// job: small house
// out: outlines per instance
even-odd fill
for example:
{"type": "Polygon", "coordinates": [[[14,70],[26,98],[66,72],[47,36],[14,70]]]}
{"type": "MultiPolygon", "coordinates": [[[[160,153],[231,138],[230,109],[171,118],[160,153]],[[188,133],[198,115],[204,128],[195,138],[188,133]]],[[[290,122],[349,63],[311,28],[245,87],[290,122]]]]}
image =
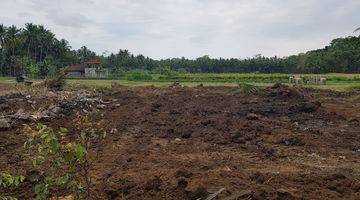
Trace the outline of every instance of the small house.
{"type": "Polygon", "coordinates": [[[99,65],[100,65],[101,62],[99,60],[93,59],[78,65],[74,65],[66,67],[64,71],[67,75],[68,77],[72,77],[77,78],[75,77],[92,78],[106,78],[108,77],[108,73],[106,70],[100,69],[99,65]]]}
{"type": "Polygon", "coordinates": [[[81,77],[85,76],[85,67],[81,65],[74,65],[66,67],[64,71],[67,75],[67,76],[72,77],[81,77]]]}

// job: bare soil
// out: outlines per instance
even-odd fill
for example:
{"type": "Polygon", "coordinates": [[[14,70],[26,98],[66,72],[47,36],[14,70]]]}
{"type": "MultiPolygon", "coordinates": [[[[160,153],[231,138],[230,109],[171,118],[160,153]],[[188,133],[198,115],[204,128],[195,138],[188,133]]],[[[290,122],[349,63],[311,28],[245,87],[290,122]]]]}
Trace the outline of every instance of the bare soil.
{"type": "MultiPolygon", "coordinates": [[[[93,145],[90,153],[92,165],[91,174],[93,182],[92,199],[204,199],[210,194],[225,188],[215,199],[224,199],[233,195],[234,199],[360,199],[360,92],[351,93],[295,88],[280,85],[276,85],[261,92],[250,94],[241,93],[237,88],[227,87],[206,87],[188,88],[179,86],[166,88],[145,87],[129,88],[120,86],[104,90],[74,90],[57,93],[29,95],[24,93],[0,96],[0,115],[8,116],[17,112],[20,108],[29,113],[54,105],[61,107],[61,113],[55,117],[42,122],[54,128],[61,126],[75,131],[73,119],[77,111],[88,110],[95,107],[100,109],[108,134],[105,140],[93,145]],[[87,95],[85,100],[80,98],[83,93],[87,95]],[[91,100],[95,98],[102,100],[91,100]]],[[[26,200],[34,197],[34,183],[29,180],[32,173],[30,155],[22,148],[27,136],[21,131],[21,125],[25,123],[35,125],[37,121],[12,120],[10,129],[0,131],[0,171],[6,171],[19,175],[27,175],[27,180],[18,188],[9,188],[0,192],[26,200]]]]}

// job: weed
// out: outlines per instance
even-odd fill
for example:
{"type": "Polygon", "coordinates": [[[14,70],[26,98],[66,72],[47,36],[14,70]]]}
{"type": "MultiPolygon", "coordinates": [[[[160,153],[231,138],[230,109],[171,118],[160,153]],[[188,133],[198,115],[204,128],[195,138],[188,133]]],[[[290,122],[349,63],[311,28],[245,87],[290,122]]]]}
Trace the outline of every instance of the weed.
{"type": "Polygon", "coordinates": [[[35,187],[36,199],[47,199],[53,195],[52,191],[59,187],[64,188],[71,192],[76,199],[87,199],[90,197],[91,185],[91,181],[89,173],[91,165],[89,161],[88,154],[92,139],[96,138],[105,137],[105,134],[99,135],[97,131],[98,131],[101,123],[94,123],[90,117],[78,114],[74,121],[79,128],[79,132],[75,133],[76,139],[71,142],[66,142],[66,136],[70,132],[65,128],[60,128],[57,132],[43,124],[39,124],[34,131],[29,125],[24,125],[25,132],[29,135],[29,139],[24,145],[35,154],[32,160],[33,167],[37,170],[44,176],[38,179],[35,187]]]}
{"type": "MultiPolygon", "coordinates": [[[[25,177],[23,176],[14,176],[8,173],[4,172],[0,172],[0,187],[8,187],[13,186],[18,187],[25,179],[25,177]]],[[[0,199],[3,200],[16,200],[16,198],[9,196],[4,196],[0,195],[0,199]]]]}

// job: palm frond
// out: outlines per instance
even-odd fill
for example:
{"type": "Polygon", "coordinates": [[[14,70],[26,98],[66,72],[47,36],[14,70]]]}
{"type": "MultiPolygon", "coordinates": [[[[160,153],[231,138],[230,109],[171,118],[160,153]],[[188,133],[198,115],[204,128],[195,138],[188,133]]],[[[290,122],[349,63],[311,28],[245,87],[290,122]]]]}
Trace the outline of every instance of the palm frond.
{"type": "Polygon", "coordinates": [[[260,92],[262,89],[261,87],[252,85],[250,84],[242,83],[240,83],[238,84],[239,88],[239,92],[242,93],[247,93],[247,94],[260,92]]]}
{"type": "Polygon", "coordinates": [[[353,32],[357,32],[360,31],[360,27],[358,28],[353,32]]]}

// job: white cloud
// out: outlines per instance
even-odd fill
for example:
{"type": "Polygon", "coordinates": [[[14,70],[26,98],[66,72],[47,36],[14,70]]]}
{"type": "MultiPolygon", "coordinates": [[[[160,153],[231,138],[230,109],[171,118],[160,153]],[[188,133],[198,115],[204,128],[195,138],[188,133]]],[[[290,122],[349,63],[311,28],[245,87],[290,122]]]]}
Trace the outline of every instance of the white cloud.
{"type": "Polygon", "coordinates": [[[101,54],[105,50],[116,52],[120,49],[127,49],[136,54],[142,54],[155,58],[179,57],[184,56],[193,58],[203,55],[209,55],[213,57],[247,57],[259,53],[269,56],[275,55],[282,56],[293,54],[316,48],[321,48],[329,43],[334,37],[343,37],[352,34],[353,29],[360,25],[360,11],[360,0],[294,0],[290,1],[280,0],[141,0],[111,0],[107,1],[95,0],[80,0],[76,1],[68,0],[2,0],[0,8],[0,20],[6,25],[14,24],[21,27],[26,21],[44,25],[54,32],[58,37],[67,39],[75,49],[85,45],[101,54]]]}

